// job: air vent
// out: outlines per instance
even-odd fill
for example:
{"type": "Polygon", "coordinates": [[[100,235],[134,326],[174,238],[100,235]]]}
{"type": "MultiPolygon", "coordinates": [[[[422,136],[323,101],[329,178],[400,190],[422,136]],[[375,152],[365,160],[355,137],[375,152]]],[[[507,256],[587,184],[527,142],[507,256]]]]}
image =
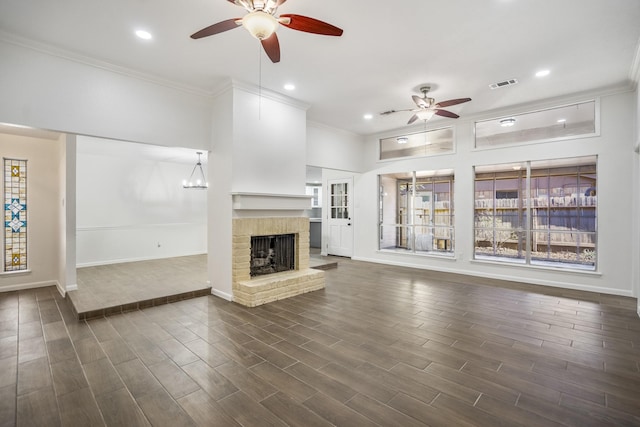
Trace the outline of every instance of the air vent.
{"type": "Polygon", "coordinates": [[[492,89],[496,89],[507,86],[513,85],[518,83],[519,82],[515,79],[510,79],[508,80],[496,83],[491,84],[488,86],[492,89]]]}

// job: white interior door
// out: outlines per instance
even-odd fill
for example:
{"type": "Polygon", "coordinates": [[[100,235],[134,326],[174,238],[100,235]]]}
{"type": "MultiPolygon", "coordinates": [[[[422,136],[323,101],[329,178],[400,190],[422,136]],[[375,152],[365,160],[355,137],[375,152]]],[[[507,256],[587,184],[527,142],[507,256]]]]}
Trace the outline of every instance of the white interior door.
{"type": "Polygon", "coordinates": [[[328,242],[327,253],[333,255],[351,257],[353,253],[353,246],[352,195],[353,181],[350,177],[349,179],[333,180],[328,180],[328,187],[329,191],[328,198],[328,242]]]}

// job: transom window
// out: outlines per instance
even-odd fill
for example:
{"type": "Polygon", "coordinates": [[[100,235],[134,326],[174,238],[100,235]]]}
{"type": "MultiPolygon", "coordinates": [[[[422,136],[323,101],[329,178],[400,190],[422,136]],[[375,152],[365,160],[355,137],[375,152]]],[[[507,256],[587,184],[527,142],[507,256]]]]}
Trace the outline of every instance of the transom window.
{"type": "Polygon", "coordinates": [[[382,139],[380,141],[380,153],[379,160],[398,158],[424,156],[452,153],[454,148],[453,137],[453,128],[445,128],[425,131],[417,133],[401,135],[382,139]]]}
{"type": "Polygon", "coordinates": [[[539,142],[569,138],[591,136],[596,134],[596,102],[592,100],[585,102],[537,111],[476,122],[475,126],[476,148],[482,148],[523,143],[539,142]]]}

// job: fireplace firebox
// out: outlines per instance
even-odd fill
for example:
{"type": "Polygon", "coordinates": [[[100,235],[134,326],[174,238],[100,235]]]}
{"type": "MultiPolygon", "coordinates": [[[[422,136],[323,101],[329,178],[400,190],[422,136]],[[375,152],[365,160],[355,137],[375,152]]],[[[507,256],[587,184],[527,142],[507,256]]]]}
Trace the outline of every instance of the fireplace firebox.
{"type": "Polygon", "coordinates": [[[280,235],[258,236],[251,236],[251,249],[250,276],[252,277],[293,270],[296,268],[295,263],[295,234],[284,234],[280,235]]]}

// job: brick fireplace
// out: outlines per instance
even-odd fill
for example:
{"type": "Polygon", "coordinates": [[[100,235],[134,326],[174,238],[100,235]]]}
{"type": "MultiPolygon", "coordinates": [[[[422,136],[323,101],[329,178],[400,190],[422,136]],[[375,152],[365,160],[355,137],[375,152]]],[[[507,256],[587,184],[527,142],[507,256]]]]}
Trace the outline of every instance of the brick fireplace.
{"type": "Polygon", "coordinates": [[[242,305],[252,307],[312,291],[325,288],[324,271],[309,269],[309,219],[305,217],[285,217],[250,217],[234,218],[232,224],[232,235],[233,239],[232,254],[232,282],[233,300],[242,305]],[[295,241],[295,266],[293,270],[251,277],[251,236],[280,236],[292,234],[295,241]]]}

